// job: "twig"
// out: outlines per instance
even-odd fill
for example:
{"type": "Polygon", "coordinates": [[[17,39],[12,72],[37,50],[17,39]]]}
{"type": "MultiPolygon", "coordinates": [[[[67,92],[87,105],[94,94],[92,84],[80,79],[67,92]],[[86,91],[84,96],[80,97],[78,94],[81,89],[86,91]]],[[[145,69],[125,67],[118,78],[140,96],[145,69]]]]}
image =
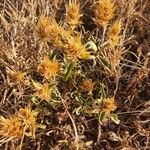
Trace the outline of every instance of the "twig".
{"type": "Polygon", "coordinates": [[[64,100],[61,95],[59,91],[57,90],[58,93],[61,100],[66,111],[67,112],[70,119],[72,123],[74,130],[75,136],[76,150],[79,150],[79,144],[78,146],[79,138],[76,126],[74,121],[69,111],[68,110],[64,100]]]}
{"type": "Polygon", "coordinates": [[[107,27],[107,26],[108,25],[104,26],[103,31],[102,42],[100,43],[103,43],[105,39],[105,35],[107,27]]]}
{"type": "Polygon", "coordinates": [[[101,124],[99,122],[98,130],[97,143],[99,143],[101,138],[102,133],[101,132],[101,124]]]}

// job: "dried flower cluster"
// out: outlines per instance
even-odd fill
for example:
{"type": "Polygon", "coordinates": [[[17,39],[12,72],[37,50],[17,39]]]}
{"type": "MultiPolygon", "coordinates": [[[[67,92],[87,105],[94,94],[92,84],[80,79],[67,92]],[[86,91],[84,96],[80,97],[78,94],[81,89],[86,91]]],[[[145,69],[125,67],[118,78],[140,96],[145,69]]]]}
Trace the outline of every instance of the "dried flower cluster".
{"type": "Polygon", "coordinates": [[[91,80],[93,79],[86,79],[83,83],[81,87],[83,91],[88,92],[90,95],[92,91],[93,91],[95,83],[91,80]]]}
{"type": "Polygon", "coordinates": [[[90,53],[86,51],[86,49],[84,45],[82,44],[81,39],[81,35],[79,35],[73,38],[70,38],[70,40],[68,40],[68,45],[67,43],[65,51],[68,57],[69,58],[73,60],[76,60],[80,58],[81,59],[86,59],[90,58],[90,53]]]}
{"type": "Polygon", "coordinates": [[[72,36],[70,31],[64,30],[62,27],[58,26],[58,25],[54,19],[51,22],[49,17],[42,17],[41,19],[40,17],[37,27],[37,29],[40,37],[44,39],[46,38],[47,41],[49,41],[55,45],[56,47],[61,48],[62,48],[67,55],[69,59],[77,60],[77,58],[85,59],[89,58],[90,54],[87,52],[85,47],[81,40],[81,35],[76,36],[72,36]]]}
{"type": "Polygon", "coordinates": [[[21,71],[15,71],[9,70],[8,72],[11,80],[12,82],[22,84],[20,83],[24,83],[25,79],[25,77],[26,73],[21,71]]]}
{"type": "Polygon", "coordinates": [[[38,66],[37,71],[48,80],[49,80],[53,77],[57,76],[58,73],[60,69],[60,65],[57,60],[51,60],[47,57],[49,56],[44,56],[43,60],[41,62],[38,66]]]}
{"type": "Polygon", "coordinates": [[[51,91],[52,89],[48,83],[44,83],[42,84],[38,82],[32,81],[33,85],[34,85],[35,91],[34,96],[36,96],[40,98],[42,100],[44,100],[49,101],[51,97],[51,91]]]}
{"type": "Polygon", "coordinates": [[[110,29],[108,33],[108,39],[109,39],[111,44],[114,46],[118,45],[119,43],[119,41],[121,37],[119,34],[120,34],[122,26],[122,24],[121,20],[117,21],[116,21],[110,29]]]}
{"type": "Polygon", "coordinates": [[[63,28],[57,24],[57,23],[54,18],[50,17],[51,16],[43,17],[45,16],[40,16],[37,24],[37,31],[39,38],[43,41],[48,41],[54,44],[55,45],[62,47],[61,46],[61,41],[60,37],[61,39],[60,35],[63,31],[63,28]]]}
{"type": "Polygon", "coordinates": [[[66,15],[65,19],[68,25],[72,28],[75,28],[78,24],[79,26],[80,21],[79,20],[81,15],[80,12],[80,4],[75,1],[71,1],[71,0],[68,2],[70,3],[66,5],[66,15]]]}
{"type": "Polygon", "coordinates": [[[115,111],[117,107],[117,105],[116,105],[114,97],[110,97],[112,98],[107,98],[102,101],[102,111],[106,112],[104,113],[109,113],[115,111]]]}
{"type": "Polygon", "coordinates": [[[27,130],[30,132],[25,132],[25,135],[30,136],[34,138],[35,138],[36,123],[36,119],[37,113],[36,111],[32,111],[32,110],[29,106],[25,108],[20,108],[18,113],[18,117],[22,120],[24,121],[25,127],[25,131],[27,130]]]}
{"type": "Polygon", "coordinates": [[[109,59],[111,64],[112,70],[112,71],[116,71],[117,67],[119,67],[120,62],[122,59],[122,55],[124,52],[124,51],[118,48],[119,49],[115,49],[115,50],[110,52],[109,55],[109,59]]]}
{"type": "Polygon", "coordinates": [[[5,138],[11,139],[15,138],[19,138],[19,139],[23,138],[24,135],[35,138],[36,122],[36,118],[37,112],[33,111],[32,111],[30,107],[25,107],[27,108],[20,108],[18,113],[8,118],[3,118],[5,117],[1,116],[0,125],[0,135],[4,137],[5,138]]]}
{"type": "Polygon", "coordinates": [[[94,20],[97,26],[99,27],[103,26],[104,28],[107,24],[108,26],[109,21],[114,17],[115,5],[114,1],[110,0],[99,0],[96,6],[95,13],[95,18],[94,20]]]}
{"type": "Polygon", "coordinates": [[[0,135],[4,137],[11,138],[22,138],[23,134],[22,122],[20,121],[18,117],[14,116],[13,116],[9,118],[5,118],[2,116],[1,115],[0,122],[0,135]]]}

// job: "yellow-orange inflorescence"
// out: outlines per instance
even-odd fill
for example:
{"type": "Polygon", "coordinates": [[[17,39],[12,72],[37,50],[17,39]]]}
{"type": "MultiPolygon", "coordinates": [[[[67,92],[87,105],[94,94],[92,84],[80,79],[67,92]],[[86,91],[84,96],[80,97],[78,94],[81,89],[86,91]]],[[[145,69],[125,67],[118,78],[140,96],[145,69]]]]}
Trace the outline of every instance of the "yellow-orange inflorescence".
{"type": "Polygon", "coordinates": [[[28,132],[24,133],[29,136],[33,136],[31,137],[35,138],[36,122],[36,120],[37,112],[33,111],[32,111],[31,107],[27,107],[25,108],[20,108],[18,114],[19,118],[24,121],[25,129],[26,129],[30,132],[26,133],[28,132]]]}
{"type": "Polygon", "coordinates": [[[83,83],[81,87],[83,91],[90,93],[92,92],[95,84],[96,83],[92,82],[92,79],[86,79],[83,83]]]}
{"type": "MultiPolygon", "coordinates": [[[[46,41],[48,41],[51,42],[54,46],[56,46],[57,48],[61,48],[61,50],[63,50],[67,54],[68,59],[77,60],[79,57],[80,59],[86,59],[90,57],[90,54],[86,51],[86,49],[81,40],[81,35],[74,36],[71,34],[72,32],[68,30],[68,31],[61,27],[61,26],[58,25],[57,22],[53,19],[51,17],[42,17],[39,19],[38,25],[37,25],[37,32],[38,32],[40,38],[46,41]]],[[[51,64],[50,61],[48,60],[48,58],[45,57],[42,63],[41,63],[42,66],[48,66],[48,68],[51,68],[51,67],[54,69],[55,68],[56,71],[59,67],[58,67],[59,66],[58,64],[57,61],[51,61],[51,64]],[[46,61],[47,65],[44,64],[46,61]]],[[[52,72],[51,73],[48,70],[50,70],[50,69],[46,69],[46,74],[45,74],[47,77],[46,78],[49,78],[49,76],[52,76],[50,75],[52,72]]],[[[47,67],[42,67],[42,68],[47,68],[47,67]]],[[[41,67],[38,67],[38,68],[41,68],[41,67]]],[[[40,69],[40,70],[43,70],[43,69],[40,69]]],[[[45,72],[45,69],[44,69],[44,72],[45,72]]]]}
{"type": "Polygon", "coordinates": [[[19,139],[23,138],[24,135],[35,138],[36,122],[36,118],[37,112],[33,111],[32,111],[30,107],[25,107],[27,108],[20,108],[18,112],[14,115],[8,118],[3,118],[5,117],[1,116],[0,121],[0,135],[4,137],[13,139],[14,138],[19,138],[19,139]]]}
{"type": "Polygon", "coordinates": [[[117,106],[115,101],[114,98],[115,97],[110,97],[112,98],[107,98],[103,100],[102,105],[102,111],[107,112],[105,113],[109,113],[116,110],[117,106]]]}
{"type": "Polygon", "coordinates": [[[47,57],[49,56],[44,56],[43,60],[41,62],[38,66],[38,69],[37,69],[39,73],[43,76],[48,80],[52,78],[53,77],[57,76],[60,69],[60,65],[57,60],[51,60],[47,57]]]}
{"type": "Polygon", "coordinates": [[[9,71],[9,74],[12,82],[20,83],[24,83],[25,79],[25,77],[26,73],[21,71],[9,71]]]}
{"type": "Polygon", "coordinates": [[[80,22],[79,20],[81,15],[80,12],[80,4],[75,1],[72,1],[70,0],[68,5],[66,5],[66,15],[65,19],[67,24],[71,27],[73,28],[77,26],[80,22]]]}
{"type": "Polygon", "coordinates": [[[109,60],[113,71],[116,71],[116,69],[119,65],[121,60],[122,60],[122,55],[124,51],[121,49],[119,48],[114,50],[110,52],[109,53],[109,60]]]}
{"type": "Polygon", "coordinates": [[[60,48],[62,44],[61,41],[61,37],[59,35],[63,32],[63,28],[62,27],[58,25],[54,18],[50,17],[51,16],[47,17],[41,16],[38,21],[37,26],[37,31],[38,35],[42,41],[48,41],[54,44],[55,45],[60,46],[60,48]]]}
{"type": "Polygon", "coordinates": [[[95,13],[95,18],[94,20],[97,26],[99,27],[103,26],[104,28],[114,16],[115,6],[115,5],[114,1],[110,0],[99,0],[96,6],[95,13]]]}
{"type": "Polygon", "coordinates": [[[110,42],[113,46],[118,45],[119,45],[119,41],[121,37],[119,34],[120,34],[122,26],[122,22],[119,20],[118,22],[117,20],[109,30],[108,34],[108,38],[110,42]]]}
{"type": "Polygon", "coordinates": [[[81,37],[79,34],[78,36],[71,38],[68,40],[68,44],[66,46],[65,51],[68,57],[69,58],[75,61],[80,58],[81,59],[87,59],[91,56],[90,55],[86,50],[85,46],[84,46],[81,41],[81,37]]]}
{"type": "Polygon", "coordinates": [[[18,117],[17,116],[13,116],[9,118],[5,118],[2,116],[1,115],[0,122],[0,135],[4,137],[11,138],[22,138],[23,134],[23,128],[22,123],[18,117]]]}
{"type": "MultiPolygon", "coordinates": [[[[25,127],[28,131],[29,129],[28,135],[33,137],[34,139],[35,137],[36,123],[36,118],[37,112],[33,111],[32,110],[30,107],[25,107],[27,108],[20,108],[18,114],[19,118],[23,120],[25,125],[25,127]]],[[[26,134],[27,136],[27,133],[26,134]]]]}
{"type": "Polygon", "coordinates": [[[33,83],[36,93],[35,91],[34,95],[42,99],[43,100],[49,101],[51,97],[51,92],[52,88],[49,87],[51,86],[47,83],[43,83],[43,84],[33,81],[33,83]]]}

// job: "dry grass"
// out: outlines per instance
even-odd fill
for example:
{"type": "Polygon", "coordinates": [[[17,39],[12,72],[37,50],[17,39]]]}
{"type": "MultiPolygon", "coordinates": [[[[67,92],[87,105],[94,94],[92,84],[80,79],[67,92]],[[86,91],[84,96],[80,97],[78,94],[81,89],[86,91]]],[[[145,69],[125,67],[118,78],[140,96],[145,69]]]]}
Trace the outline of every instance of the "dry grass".
{"type": "Polygon", "coordinates": [[[22,1],[18,0],[2,0],[0,3],[0,105],[0,149],[9,150],[29,150],[33,149],[38,150],[103,150],[134,150],[138,149],[142,150],[146,150],[150,149],[150,132],[149,128],[150,122],[150,39],[150,2],[147,0],[85,0],[47,0],[26,0],[22,1]]]}

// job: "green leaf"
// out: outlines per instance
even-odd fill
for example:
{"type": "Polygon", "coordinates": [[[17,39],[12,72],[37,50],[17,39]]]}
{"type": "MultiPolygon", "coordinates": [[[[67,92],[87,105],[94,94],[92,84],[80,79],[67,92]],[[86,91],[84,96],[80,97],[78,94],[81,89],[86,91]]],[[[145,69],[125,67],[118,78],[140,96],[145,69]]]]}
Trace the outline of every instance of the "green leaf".
{"type": "Polygon", "coordinates": [[[112,69],[112,66],[111,65],[105,58],[101,57],[100,58],[102,65],[110,70],[112,69]]]}
{"type": "Polygon", "coordinates": [[[93,141],[88,141],[84,144],[86,144],[86,146],[91,146],[89,145],[93,144],[93,141]]]}
{"type": "Polygon", "coordinates": [[[39,104],[39,100],[35,97],[37,96],[33,96],[31,100],[33,103],[33,104],[37,104],[35,105],[39,104]]]}
{"type": "Polygon", "coordinates": [[[51,60],[54,59],[57,54],[56,53],[52,53],[52,55],[50,57],[51,60]]]}
{"type": "Polygon", "coordinates": [[[50,89],[56,85],[56,83],[53,83],[49,84],[49,89],[50,89]]]}
{"type": "Polygon", "coordinates": [[[103,124],[103,120],[104,121],[106,117],[106,113],[103,111],[101,112],[100,112],[99,116],[99,120],[100,124],[103,124]]]}
{"type": "Polygon", "coordinates": [[[120,122],[120,121],[117,115],[115,114],[110,114],[110,116],[111,120],[117,124],[121,123],[120,122]]]}
{"type": "Polygon", "coordinates": [[[80,114],[82,111],[82,106],[79,106],[79,107],[74,110],[74,112],[77,114],[75,115],[80,115],[80,114]]]}
{"type": "Polygon", "coordinates": [[[39,90],[41,89],[42,85],[42,84],[36,81],[32,80],[31,80],[34,87],[35,88],[39,90]]]}
{"type": "Polygon", "coordinates": [[[65,79],[66,82],[70,76],[71,76],[73,68],[74,68],[75,64],[76,63],[72,62],[67,66],[64,77],[65,79]]]}
{"type": "Polygon", "coordinates": [[[46,126],[42,124],[37,124],[37,127],[41,129],[46,129],[46,126]]]}
{"type": "Polygon", "coordinates": [[[91,56],[89,52],[83,52],[81,55],[82,59],[90,59],[90,55],[91,56]]]}
{"type": "Polygon", "coordinates": [[[92,41],[90,41],[86,43],[86,48],[94,51],[95,53],[98,49],[96,45],[93,41],[92,41]]]}
{"type": "Polygon", "coordinates": [[[102,100],[105,99],[106,99],[106,93],[104,89],[104,87],[101,83],[100,92],[101,90],[101,96],[102,100]]]}

